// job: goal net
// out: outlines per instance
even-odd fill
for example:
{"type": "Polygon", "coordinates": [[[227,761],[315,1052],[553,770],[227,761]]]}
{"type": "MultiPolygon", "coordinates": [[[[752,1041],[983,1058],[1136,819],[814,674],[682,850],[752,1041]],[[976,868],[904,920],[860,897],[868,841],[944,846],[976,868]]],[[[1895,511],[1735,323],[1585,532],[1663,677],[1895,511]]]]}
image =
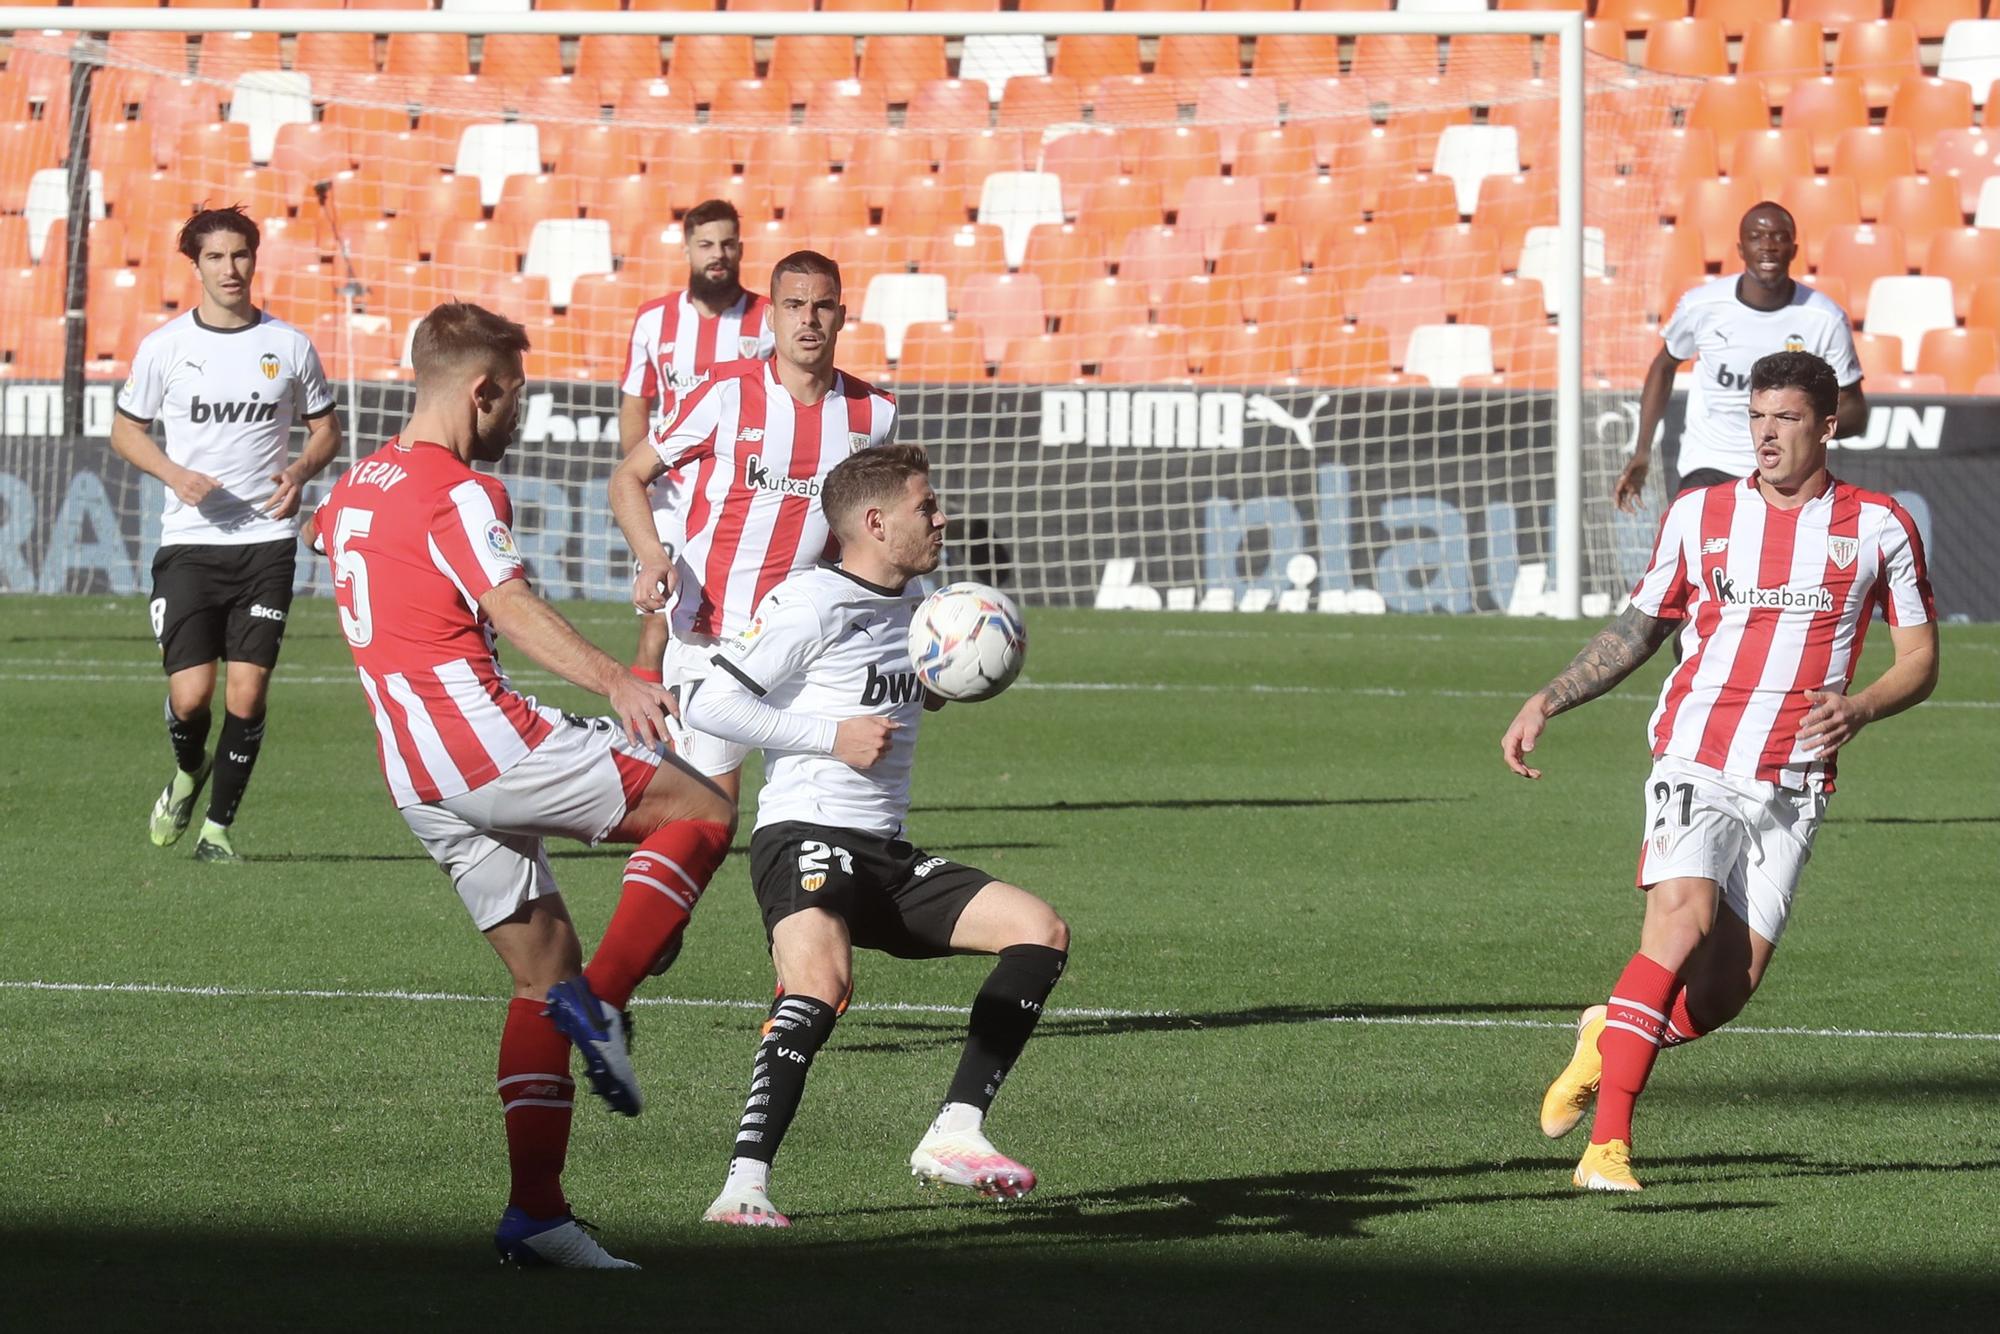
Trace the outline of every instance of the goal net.
{"type": "Polygon", "coordinates": [[[743,284],[761,292],[778,257],[812,247],[840,263],[849,315],[838,362],[898,394],[902,438],[928,444],[955,525],[948,574],[991,581],[1032,604],[1347,611],[1597,611],[1622,595],[1645,552],[1652,519],[1618,516],[1607,499],[1636,419],[1636,392],[1672,296],[1674,122],[1692,87],[1592,53],[1585,64],[1580,309],[1565,309],[1558,16],[1365,14],[454,13],[153,10],[110,33],[23,29],[0,41],[0,264],[10,273],[0,326],[0,588],[137,591],[157,530],[158,488],[107,453],[111,397],[139,339],[200,295],[174,236],[193,206],[242,203],[261,226],[257,303],[310,333],[338,387],[352,448],[371,449],[408,411],[408,333],[439,300],[470,299],[524,322],[534,343],[521,440],[504,464],[525,553],[551,595],[621,598],[627,559],[605,499],[634,310],[688,280],[679,218],[703,199],[728,199],[743,217],[743,284]],[[1580,334],[1582,393],[1559,395],[1564,327],[1580,334]]]}

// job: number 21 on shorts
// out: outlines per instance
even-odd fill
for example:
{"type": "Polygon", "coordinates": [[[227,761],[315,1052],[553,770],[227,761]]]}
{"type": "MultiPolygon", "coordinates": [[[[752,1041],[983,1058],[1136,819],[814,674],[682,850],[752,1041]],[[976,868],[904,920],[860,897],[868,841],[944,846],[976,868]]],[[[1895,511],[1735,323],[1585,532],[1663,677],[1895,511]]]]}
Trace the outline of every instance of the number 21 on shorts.
{"type": "Polygon", "coordinates": [[[834,859],[839,862],[843,873],[853,876],[853,864],[851,855],[847,849],[814,840],[803,840],[800,845],[798,863],[801,890],[809,893],[819,891],[825,884],[829,865],[834,859]]]}

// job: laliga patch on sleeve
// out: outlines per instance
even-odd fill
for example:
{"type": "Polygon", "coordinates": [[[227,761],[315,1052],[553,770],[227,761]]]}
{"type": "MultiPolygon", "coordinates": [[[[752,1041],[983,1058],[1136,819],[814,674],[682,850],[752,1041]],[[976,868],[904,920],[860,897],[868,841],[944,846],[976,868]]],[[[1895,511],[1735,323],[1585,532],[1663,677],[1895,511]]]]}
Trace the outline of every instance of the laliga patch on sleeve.
{"type": "Polygon", "coordinates": [[[746,654],[754,642],[764,631],[766,624],[764,616],[760,611],[746,628],[726,643],[731,652],[739,656],[746,654]]]}
{"type": "Polygon", "coordinates": [[[520,556],[510,530],[506,524],[496,519],[488,524],[486,531],[486,542],[490,552],[496,557],[509,562],[519,563],[520,556]]]}

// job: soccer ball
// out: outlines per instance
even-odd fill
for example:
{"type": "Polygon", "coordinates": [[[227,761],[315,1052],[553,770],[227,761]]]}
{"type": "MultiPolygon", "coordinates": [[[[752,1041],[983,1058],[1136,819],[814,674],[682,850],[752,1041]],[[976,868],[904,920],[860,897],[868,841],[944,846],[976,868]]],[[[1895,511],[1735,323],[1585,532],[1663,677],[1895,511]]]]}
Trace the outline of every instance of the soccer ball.
{"type": "Polygon", "coordinates": [[[1014,604],[998,590],[979,583],[963,582],[944,586],[928,596],[914,614],[908,636],[909,651],[920,682],[935,695],[958,702],[977,702],[996,696],[1015,680],[1024,665],[1027,645],[1025,628],[1014,604]]]}

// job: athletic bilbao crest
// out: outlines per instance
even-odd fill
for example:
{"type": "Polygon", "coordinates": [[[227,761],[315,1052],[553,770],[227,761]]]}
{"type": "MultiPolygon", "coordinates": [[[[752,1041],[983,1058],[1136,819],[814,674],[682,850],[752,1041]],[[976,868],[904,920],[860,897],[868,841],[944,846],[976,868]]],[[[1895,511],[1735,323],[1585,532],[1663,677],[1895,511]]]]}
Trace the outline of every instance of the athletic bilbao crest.
{"type": "Polygon", "coordinates": [[[274,354],[267,352],[259,358],[259,367],[266,380],[275,380],[278,376],[280,369],[280,362],[278,357],[274,354]]]}
{"type": "Polygon", "coordinates": [[[1829,556],[1836,569],[1846,570],[1852,566],[1858,554],[1858,539],[1853,537],[1830,537],[1828,541],[1829,556]]]}
{"type": "Polygon", "coordinates": [[[758,337],[752,336],[739,337],[739,354],[741,359],[754,359],[758,357],[760,341],[758,337]]]}

